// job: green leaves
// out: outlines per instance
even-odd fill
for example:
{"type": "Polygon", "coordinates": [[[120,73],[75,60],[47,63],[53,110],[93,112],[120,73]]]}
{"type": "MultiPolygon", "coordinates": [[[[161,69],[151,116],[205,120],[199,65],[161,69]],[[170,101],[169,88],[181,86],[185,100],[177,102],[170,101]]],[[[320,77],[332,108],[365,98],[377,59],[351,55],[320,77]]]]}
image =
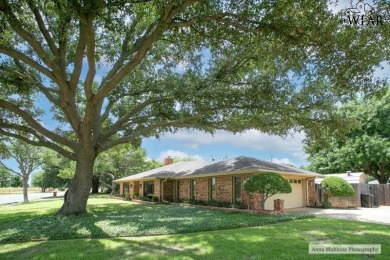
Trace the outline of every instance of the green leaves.
{"type": "Polygon", "coordinates": [[[348,196],[353,196],[355,192],[353,188],[347,181],[340,177],[336,176],[331,176],[324,178],[324,179],[321,184],[321,185],[324,190],[324,191],[326,198],[328,198],[332,196],[343,196],[347,197],[348,196]]]}
{"type": "Polygon", "coordinates": [[[309,140],[306,147],[306,151],[309,155],[310,169],[317,172],[324,173],[331,173],[344,172],[350,170],[357,171],[361,171],[376,178],[381,183],[386,183],[390,176],[390,129],[388,126],[390,122],[390,91],[386,87],[383,96],[375,96],[367,97],[345,104],[339,109],[338,114],[343,121],[350,122],[350,125],[345,125],[341,135],[328,132],[325,127],[322,132],[322,142],[317,142],[314,140],[309,140]]]}
{"type": "Polygon", "coordinates": [[[271,172],[264,172],[266,173],[261,173],[251,177],[245,181],[244,185],[244,189],[249,192],[259,193],[264,195],[266,198],[275,194],[282,193],[292,193],[292,188],[288,181],[279,174],[271,172]]]}

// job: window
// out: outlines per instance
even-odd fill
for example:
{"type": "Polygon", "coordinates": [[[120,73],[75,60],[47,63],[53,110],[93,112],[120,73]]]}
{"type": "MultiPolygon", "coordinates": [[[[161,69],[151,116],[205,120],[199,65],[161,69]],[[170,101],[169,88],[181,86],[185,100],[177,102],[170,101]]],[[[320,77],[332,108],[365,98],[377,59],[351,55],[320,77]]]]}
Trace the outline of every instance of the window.
{"type": "Polygon", "coordinates": [[[195,200],[196,198],[196,180],[191,180],[191,200],[195,200]]]}
{"type": "Polygon", "coordinates": [[[145,181],[144,184],[144,196],[153,196],[154,194],[154,181],[145,181]]]}
{"type": "Polygon", "coordinates": [[[233,201],[234,203],[239,202],[241,202],[241,178],[240,176],[237,176],[233,177],[233,182],[234,194],[233,201]]]}
{"type": "Polygon", "coordinates": [[[214,177],[209,179],[209,200],[211,201],[216,199],[216,178],[214,177]]]}

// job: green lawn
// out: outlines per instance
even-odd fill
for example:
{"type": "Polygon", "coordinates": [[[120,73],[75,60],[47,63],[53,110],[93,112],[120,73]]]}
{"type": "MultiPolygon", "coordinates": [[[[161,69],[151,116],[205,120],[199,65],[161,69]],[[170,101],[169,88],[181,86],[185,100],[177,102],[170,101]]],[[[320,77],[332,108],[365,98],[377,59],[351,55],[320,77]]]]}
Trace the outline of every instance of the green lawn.
{"type": "Polygon", "coordinates": [[[163,236],[149,237],[103,239],[79,239],[73,240],[32,242],[0,245],[0,259],[390,259],[390,234],[388,226],[350,221],[314,218],[306,219],[258,227],[238,229],[163,236]],[[382,244],[382,254],[369,256],[363,255],[308,255],[308,246],[310,242],[344,244],[382,244]]]}
{"type": "Polygon", "coordinates": [[[89,200],[91,216],[56,219],[50,216],[61,203],[60,199],[49,199],[43,202],[35,202],[25,205],[0,207],[0,230],[2,241],[0,245],[0,259],[124,259],[128,258],[135,259],[390,259],[390,230],[389,226],[351,221],[317,218],[309,218],[285,222],[291,216],[264,216],[216,211],[172,205],[139,205],[96,197],[89,200]],[[382,244],[382,255],[308,255],[308,243],[357,244],[382,244]],[[222,229],[256,224],[261,226],[246,228],[170,235],[132,237],[128,238],[52,240],[17,243],[7,243],[5,242],[31,239],[56,239],[60,236],[72,237],[121,235],[128,233],[138,234],[183,233],[211,229],[222,229]],[[285,221],[277,224],[265,224],[279,221],[285,221]],[[42,235],[34,237],[37,232],[42,235]]]}
{"type": "Polygon", "coordinates": [[[258,226],[308,217],[305,215],[284,214],[271,216],[234,212],[229,212],[169,204],[139,204],[101,197],[92,197],[89,201],[89,215],[78,217],[53,217],[53,213],[60,207],[63,199],[47,199],[43,201],[15,206],[2,207],[0,215],[0,243],[24,242],[38,240],[52,240],[82,238],[100,238],[128,236],[161,235],[216,230],[247,227],[258,226]]]}

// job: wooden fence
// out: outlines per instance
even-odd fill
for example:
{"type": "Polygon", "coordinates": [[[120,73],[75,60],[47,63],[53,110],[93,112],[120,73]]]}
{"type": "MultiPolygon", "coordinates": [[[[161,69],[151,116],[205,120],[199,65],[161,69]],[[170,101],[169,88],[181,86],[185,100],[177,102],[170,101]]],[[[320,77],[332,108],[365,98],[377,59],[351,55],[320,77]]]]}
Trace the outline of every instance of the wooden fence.
{"type": "MultiPolygon", "coordinates": [[[[361,194],[369,194],[373,195],[373,206],[390,206],[390,184],[351,184],[355,191],[354,196],[348,197],[332,197],[329,199],[333,207],[361,207],[361,194]]],[[[323,191],[320,184],[316,184],[315,188],[316,188],[316,205],[322,205],[324,201],[324,196],[323,191]]]]}

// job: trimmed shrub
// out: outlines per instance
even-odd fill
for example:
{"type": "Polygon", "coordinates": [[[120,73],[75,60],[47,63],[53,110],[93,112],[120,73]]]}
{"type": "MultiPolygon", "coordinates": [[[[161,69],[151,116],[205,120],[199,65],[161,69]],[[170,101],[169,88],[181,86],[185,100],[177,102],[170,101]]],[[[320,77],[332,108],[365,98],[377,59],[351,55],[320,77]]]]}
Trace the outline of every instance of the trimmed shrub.
{"type": "Polygon", "coordinates": [[[252,176],[244,182],[244,190],[249,192],[256,193],[260,193],[260,210],[264,210],[266,200],[273,195],[283,193],[292,193],[292,188],[288,181],[279,174],[272,172],[266,172],[262,173],[252,176]]]}
{"type": "MultiPolygon", "coordinates": [[[[355,192],[353,188],[347,181],[340,177],[336,176],[328,176],[323,180],[321,185],[324,191],[324,208],[326,202],[329,202],[329,198],[335,196],[340,196],[345,197],[352,196],[356,193],[355,192]]],[[[327,203],[326,207],[330,205],[331,208],[331,203],[327,203]]]]}
{"type": "Polygon", "coordinates": [[[159,202],[159,198],[155,196],[153,196],[152,199],[153,202],[159,202]]]}
{"type": "Polygon", "coordinates": [[[125,194],[124,197],[125,202],[126,201],[130,201],[131,200],[130,195],[131,194],[125,194]]]}

